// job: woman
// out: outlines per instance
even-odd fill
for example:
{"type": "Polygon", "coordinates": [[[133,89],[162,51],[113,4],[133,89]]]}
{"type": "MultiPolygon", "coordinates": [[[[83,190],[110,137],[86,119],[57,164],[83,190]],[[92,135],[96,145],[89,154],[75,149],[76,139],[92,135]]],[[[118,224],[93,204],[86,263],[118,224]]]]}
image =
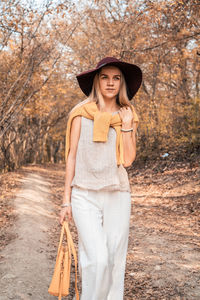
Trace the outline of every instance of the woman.
{"type": "Polygon", "coordinates": [[[130,166],[136,157],[136,132],[138,119],[133,107],[129,102],[139,89],[142,79],[142,71],[135,65],[122,62],[113,57],[107,57],[100,61],[95,69],[79,74],[77,78],[81,89],[89,99],[79,104],[71,111],[68,122],[66,136],[66,172],[64,197],[60,217],[61,225],[66,215],[70,221],[73,215],[79,238],[79,265],[82,281],[82,289],[81,300],[122,300],[124,291],[124,277],[128,240],[131,203],[130,188],[127,173],[124,167],[130,166]]]}

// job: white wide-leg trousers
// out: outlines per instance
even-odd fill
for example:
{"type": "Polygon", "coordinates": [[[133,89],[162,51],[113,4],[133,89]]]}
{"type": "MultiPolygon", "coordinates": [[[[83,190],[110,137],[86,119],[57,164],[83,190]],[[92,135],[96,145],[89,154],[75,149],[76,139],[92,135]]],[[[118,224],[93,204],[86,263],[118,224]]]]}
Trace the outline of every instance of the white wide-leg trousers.
{"type": "Polygon", "coordinates": [[[81,300],[122,300],[124,292],[124,279],[128,239],[131,204],[131,197],[129,192],[113,191],[103,191],[85,190],[77,187],[73,187],[71,197],[73,218],[77,228],[79,239],[79,266],[82,282],[82,289],[81,300]]]}

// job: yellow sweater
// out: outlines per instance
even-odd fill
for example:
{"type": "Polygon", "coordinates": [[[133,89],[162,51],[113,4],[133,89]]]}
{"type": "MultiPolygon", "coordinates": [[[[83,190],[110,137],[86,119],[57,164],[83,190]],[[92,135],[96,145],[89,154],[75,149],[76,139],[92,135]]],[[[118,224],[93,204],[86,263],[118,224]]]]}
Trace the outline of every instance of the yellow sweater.
{"type": "MultiPolygon", "coordinates": [[[[82,116],[92,120],[94,120],[93,131],[93,142],[106,142],[108,134],[109,128],[111,125],[116,131],[116,150],[117,164],[119,165],[124,163],[123,150],[123,142],[122,138],[121,127],[122,123],[119,114],[112,114],[108,112],[100,112],[95,102],[89,102],[76,108],[70,113],[67,125],[66,134],[65,162],[67,160],[70,148],[70,136],[72,120],[77,116],[82,116]]],[[[139,122],[138,117],[133,106],[131,106],[133,112],[133,116],[134,122],[139,122]]]]}

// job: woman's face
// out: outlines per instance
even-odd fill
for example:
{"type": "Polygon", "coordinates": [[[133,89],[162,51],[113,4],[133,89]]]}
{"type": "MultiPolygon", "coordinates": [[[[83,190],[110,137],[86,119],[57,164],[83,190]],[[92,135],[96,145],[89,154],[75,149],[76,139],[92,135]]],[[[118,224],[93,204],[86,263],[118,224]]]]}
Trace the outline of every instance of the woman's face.
{"type": "Polygon", "coordinates": [[[113,66],[108,66],[102,68],[99,75],[99,84],[101,93],[104,99],[111,99],[115,98],[116,100],[116,96],[118,95],[120,89],[120,85],[121,79],[120,71],[117,67],[113,66]]]}

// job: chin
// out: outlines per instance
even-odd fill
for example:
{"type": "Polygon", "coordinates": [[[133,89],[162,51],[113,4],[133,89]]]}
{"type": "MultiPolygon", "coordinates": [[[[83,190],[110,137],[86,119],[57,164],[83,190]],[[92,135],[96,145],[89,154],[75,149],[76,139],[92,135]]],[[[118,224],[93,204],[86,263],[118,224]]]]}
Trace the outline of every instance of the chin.
{"type": "Polygon", "coordinates": [[[113,94],[109,93],[110,94],[104,94],[103,97],[110,99],[116,98],[117,96],[117,94],[113,94]]]}

